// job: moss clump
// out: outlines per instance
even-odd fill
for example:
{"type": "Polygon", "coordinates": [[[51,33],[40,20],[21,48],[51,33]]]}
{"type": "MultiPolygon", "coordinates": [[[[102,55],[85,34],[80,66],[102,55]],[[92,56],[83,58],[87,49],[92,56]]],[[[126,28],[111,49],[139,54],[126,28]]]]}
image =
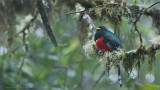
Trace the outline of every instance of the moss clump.
{"type": "Polygon", "coordinates": [[[137,50],[133,50],[127,53],[124,54],[126,55],[124,55],[122,64],[125,70],[125,73],[126,71],[129,75],[130,70],[131,72],[133,67],[137,67],[139,70],[142,62],[143,64],[144,62],[145,57],[144,59],[145,51],[145,47],[141,46],[143,47],[138,48],[137,50]]]}
{"type": "Polygon", "coordinates": [[[105,52],[103,56],[99,57],[99,61],[102,66],[106,67],[106,64],[110,66],[114,66],[120,63],[120,61],[124,55],[124,54],[123,50],[118,48],[116,51],[110,52],[105,52]]]}
{"type": "Polygon", "coordinates": [[[133,55],[125,53],[124,58],[123,56],[122,66],[124,67],[125,71],[125,72],[129,73],[127,72],[132,71],[132,69],[135,63],[135,58],[131,57],[136,55],[132,54],[133,55]]]}

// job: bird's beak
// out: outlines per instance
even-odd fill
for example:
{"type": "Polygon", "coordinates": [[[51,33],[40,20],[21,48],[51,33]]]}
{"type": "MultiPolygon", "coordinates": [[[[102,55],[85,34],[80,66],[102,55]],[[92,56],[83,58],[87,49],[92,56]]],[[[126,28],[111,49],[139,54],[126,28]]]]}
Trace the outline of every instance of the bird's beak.
{"type": "Polygon", "coordinates": [[[100,30],[102,28],[96,28],[96,30],[100,30]]]}

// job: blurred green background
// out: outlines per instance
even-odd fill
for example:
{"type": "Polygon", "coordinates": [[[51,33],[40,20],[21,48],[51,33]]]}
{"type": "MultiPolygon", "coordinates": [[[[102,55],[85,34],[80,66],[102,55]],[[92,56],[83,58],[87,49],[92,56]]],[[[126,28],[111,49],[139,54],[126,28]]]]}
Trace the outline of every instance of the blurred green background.
{"type": "MultiPolygon", "coordinates": [[[[61,10],[57,12],[53,10],[49,18],[50,24],[59,45],[56,49],[49,40],[43,26],[41,22],[31,24],[31,25],[26,32],[26,44],[28,48],[28,51],[26,51],[26,47],[23,42],[23,35],[19,34],[14,40],[14,41],[10,47],[8,47],[7,39],[7,32],[1,28],[0,45],[0,90],[141,90],[139,89],[148,90],[160,90],[160,77],[159,79],[160,73],[159,69],[160,63],[160,53],[157,51],[156,57],[156,61],[153,68],[152,72],[147,71],[147,56],[145,63],[141,66],[138,77],[138,72],[135,67],[128,78],[122,67],[121,72],[123,84],[121,88],[119,86],[117,72],[115,69],[112,69],[109,76],[107,74],[103,75],[105,68],[100,65],[97,59],[96,55],[89,56],[84,52],[83,47],[80,43],[78,27],[78,22],[74,15],[65,15],[71,11],[68,9],[66,10],[64,5],[61,10]],[[102,78],[97,83],[97,81],[102,74],[102,78]]],[[[135,37],[134,41],[130,42],[131,32],[132,25],[129,25],[127,19],[123,18],[121,26],[120,25],[121,34],[120,36],[124,50],[128,51],[137,48],[139,44],[138,37],[136,33],[134,37],[135,37]]],[[[146,47],[151,45],[150,39],[156,36],[152,30],[152,19],[149,17],[143,16],[138,24],[139,29],[142,34],[146,47]]],[[[15,18],[13,22],[13,31],[17,32],[27,22],[28,18],[32,17],[33,15],[29,13],[26,14],[22,13],[16,13],[15,18]]],[[[159,0],[124,0],[129,3],[147,6],[159,0]]],[[[99,20],[94,20],[95,25],[103,25],[111,29],[113,28],[108,24],[100,22],[99,20]]],[[[5,0],[1,0],[0,3],[5,2],[5,0]]],[[[40,22],[40,16],[38,14],[38,18],[40,22]]],[[[158,4],[155,8],[159,8],[158,4]]],[[[2,13],[4,11],[0,11],[2,13]]]]}

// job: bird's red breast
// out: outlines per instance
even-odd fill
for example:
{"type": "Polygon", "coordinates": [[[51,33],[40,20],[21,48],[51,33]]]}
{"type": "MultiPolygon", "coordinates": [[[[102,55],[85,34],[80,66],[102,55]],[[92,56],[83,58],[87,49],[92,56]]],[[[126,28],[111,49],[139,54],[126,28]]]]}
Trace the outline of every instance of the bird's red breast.
{"type": "Polygon", "coordinates": [[[105,51],[111,52],[111,49],[105,44],[103,38],[104,40],[103,36],[99,38],[96,42],[96,47],[103,52],[107,52],[105,51]]]}

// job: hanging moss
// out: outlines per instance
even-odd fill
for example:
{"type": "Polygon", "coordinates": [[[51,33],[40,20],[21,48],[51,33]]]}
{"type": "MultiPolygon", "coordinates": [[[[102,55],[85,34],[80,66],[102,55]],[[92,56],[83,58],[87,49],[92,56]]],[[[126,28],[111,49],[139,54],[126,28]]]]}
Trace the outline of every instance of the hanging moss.
{"type": "Polygon", "coordinates": [[[153,67],[153,63],[154,64],[156,59],[155,56],[155,52],[153,53],[152,54],[147,57],[149,57],[148,60],[148,71],[151,72],[153,67]]]}
{"type": "Polygon", "coordinates": [[[132,71],[132,69],[135,63],[135,61],[134,57],[131,57],[136,55],[132,54],[128,54],[126,53],[123,58],[122,65],[124,68],[126,73],[129,73],[127,72],[132,71]]]}
{"type": "Polygon", "coordinates": [[[88,32],[87,27],[88,27],[84,20],[83,19],[83,14],[80,14],[80,15],[77,22],[78,22],[78,25],[79,37],[81,45],[83,45],[84,44],[86,39],[87,39],[88,35],[88,32]]]}
{"type": "Polygon", "coordinates": [[[138,68],[138,72],[139,71],[141,64],[144,63],[144,59],[145,59],[144,57],[145,53],[145,47],[139,47],[136,51],[134,50],[125,54],[123,58],[122,64],[125,70],[125,72],[129,74],[130,70],[131,72],[133,67],[137,67],[138,68]]]}
{"type": "Polygon", "coordinates": [[[156,59],[155,56],[156,53],[154,49],[153,51],[154,46],[152,45],[151,47],[147,49],[148,59],[148,71],[150,72],[152,69],[154,63],[156,59]]]}

